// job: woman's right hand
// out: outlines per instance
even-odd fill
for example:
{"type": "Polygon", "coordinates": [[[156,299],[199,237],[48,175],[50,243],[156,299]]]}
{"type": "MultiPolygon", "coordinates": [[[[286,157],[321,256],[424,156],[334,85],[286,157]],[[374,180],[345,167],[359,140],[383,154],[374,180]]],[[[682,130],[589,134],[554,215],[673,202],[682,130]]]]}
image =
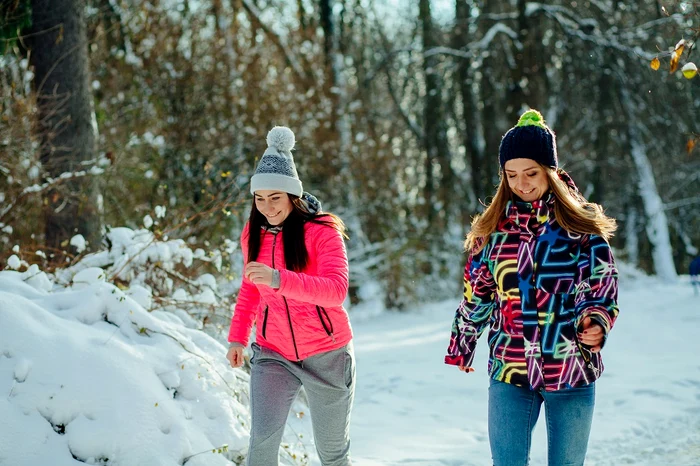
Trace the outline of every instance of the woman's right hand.
{"type": "Polygon", "coordinates": [[[244,348],[241,346],[234,346],[229,349],[227,354],[227,358],[232,368],[237,368],[242,366],[244,362],[243,352],[244,348]]]}
{"type": "Polygon", "coordinates": [[[474,368],[467,366],[459,365],[459,370],[467,373],[474,372],[474,368]]]}

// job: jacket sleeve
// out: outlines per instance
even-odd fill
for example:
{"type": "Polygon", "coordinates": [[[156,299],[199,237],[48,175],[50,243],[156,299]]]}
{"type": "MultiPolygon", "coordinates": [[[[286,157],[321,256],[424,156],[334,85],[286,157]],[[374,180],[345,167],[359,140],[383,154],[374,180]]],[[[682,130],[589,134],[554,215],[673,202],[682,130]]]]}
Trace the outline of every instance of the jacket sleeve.
{"type": "Polygon", "coordinates": [[[584,319],[589,317],[603,328],[606,338],[614,324],[619,312],[617,300],[618,296],[618,272],[611,248],[605,239],[597,235],[588,235],[583,239],[578,269],[578,282],[575,293],[576,328],[579,328],[584,319]]]}
{"type": "Polygon", "coordinates": [[[496,284],[487,263],[481,259],[486,248],[475,255],[471,255],[465,268],[464,281],[464,296],[456,312],[452,328],[450,342],[445,360],[445,364],[471,366],[474,358],[474,351],[479,337],[486,327],[496,306],[496,284]]]}
{"type": "MultiPolygon", "coordinates": [[[[239,291],[232,318],[228,338],[228,342],[237,342],[247,347],[251,330],[254,323],[257,309],[261,299],[257,286],[243,276],[242,285],[239,291]]],[[[246,225],[241,236],[241,248],[244,260],[244,267],[247,262],[247,253],[248,225],[246,225]]]]}
{"type": "Polygon", "coordinates": [[[315,244],[317,268],[317,275],[311,275],[284,269],[280,270],[280,287],[276,292],[286,297],[321,306],[340,306],[346,298],[349,286],[349,271],[347,255],[344,242],[340,233],[334,227],[322,226],[322,231],[314,238],[315,244]]]}

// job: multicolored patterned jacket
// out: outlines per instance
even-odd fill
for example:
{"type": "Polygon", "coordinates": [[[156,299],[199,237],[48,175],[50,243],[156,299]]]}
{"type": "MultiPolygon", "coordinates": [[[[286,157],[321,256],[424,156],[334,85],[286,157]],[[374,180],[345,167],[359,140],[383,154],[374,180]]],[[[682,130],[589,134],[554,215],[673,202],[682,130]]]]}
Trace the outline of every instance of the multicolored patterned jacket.
{"type": "Polygon", "coordinates": [[[586,316],[603,327],[606,338],[618,315],[617,296],[618,274],[610,245],[601,236],[570,234],[554,220],[554,197],[550,192],[547,197],[532,203],[512,202],[507,205],[506,215],[481,251],[471,256],[466,264],[464,279],[465,287],[464,298],[456,312],[446,364],[471,366],[477,340],[487,325],[491,326],[488,340],[490,349],[488,372],[493,379],[536,390],[554,391],[588,384],[596,380],[604,370],[600,353],[593,353],[578,340],[577,329],[586,316]]]}

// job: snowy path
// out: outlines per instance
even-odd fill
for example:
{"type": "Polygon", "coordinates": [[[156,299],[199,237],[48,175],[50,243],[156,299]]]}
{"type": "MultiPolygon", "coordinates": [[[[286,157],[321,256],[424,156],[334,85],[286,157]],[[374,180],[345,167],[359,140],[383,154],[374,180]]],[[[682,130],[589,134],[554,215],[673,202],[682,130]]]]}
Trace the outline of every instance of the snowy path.
{"type": "MultiPolygon", "coordinates": [[[[419,465],[490,465],[486,415],[487,387],[486,365],[487,351],[485,338],[480,341],[475,362],[476,373],[467,375],[442,363],[449,336],[449,330],[457,299],[425,306],[412,314],[388,314],[354,323],[358,381],[352,431],[354,463],[360,466],[419,465]]],[[[621,315],[604,351],[606,371],[597,386],[597,404],[586,466],[621,465],[654,466],[661,465],[688,466],[700,464],[700,300],[694,299],[688,283],[666,287],[651,279],[623,283],[620,299],[621,315]]],[[[532,465],[546,465],[546,435],[542,412],[533,440],[532,465]]]]}

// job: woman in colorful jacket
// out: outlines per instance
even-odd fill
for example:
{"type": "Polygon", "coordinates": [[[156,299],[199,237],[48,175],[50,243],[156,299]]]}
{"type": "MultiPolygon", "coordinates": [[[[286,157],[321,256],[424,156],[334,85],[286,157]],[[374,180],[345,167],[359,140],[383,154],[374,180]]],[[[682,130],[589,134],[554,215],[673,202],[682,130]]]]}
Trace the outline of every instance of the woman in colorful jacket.
{"type": "Polygon", "coordinates": [[[616,222],[605,215],[599,205],[587,202],[581,195],[568,175],[558,167],[555,135],[536,110],[523,113],[517,124],[504,135],[499,150],[501,181],[493,200],[483,214],[475,218],[465,244],[469,257],[464,276],[465,288],[464,298],[456,313],[446,363],[458,366],[464,372],[471,373],[476,342],[486,326],[490,324],[488,373],[490,377],[488,412],[488,430],[494,466],[528,465],[532,432],[544,402],[546,409],[549,466],[583,465],[590,433],[594,404],[594,383],[604,371],[600,352],[618,314],[617,295],[618,274],[608,240],[616,229],[616,222]]]}
{"type": "Polygon", "coordinates": [[[319,202],[302,189],[291,152],[295,142],[294,135],[288,127],[275,127],[267,134],[268,147],[251,179],[251,192],[254,198],[249,219],[243,231],[241,241],[245,263],[244,276],[232,319],[229,335],[230,348],[227,357],[233,368],[243,365],[243,349],[247,346],[252,325],[256,324],[256,337],[252,347],[250,388],[252,425],[247,464],[251,466],[277,466],[280,444],[290,408],[301,386],[305,388],[312,420],[316,448],[323,466],[351,465],[349,453],[349,425],[355,385],[355,367],[350,322],[343,305],[348,289],[348,263],[344,242],[344,225],[337,216],[321,213],[319,202]]]}

